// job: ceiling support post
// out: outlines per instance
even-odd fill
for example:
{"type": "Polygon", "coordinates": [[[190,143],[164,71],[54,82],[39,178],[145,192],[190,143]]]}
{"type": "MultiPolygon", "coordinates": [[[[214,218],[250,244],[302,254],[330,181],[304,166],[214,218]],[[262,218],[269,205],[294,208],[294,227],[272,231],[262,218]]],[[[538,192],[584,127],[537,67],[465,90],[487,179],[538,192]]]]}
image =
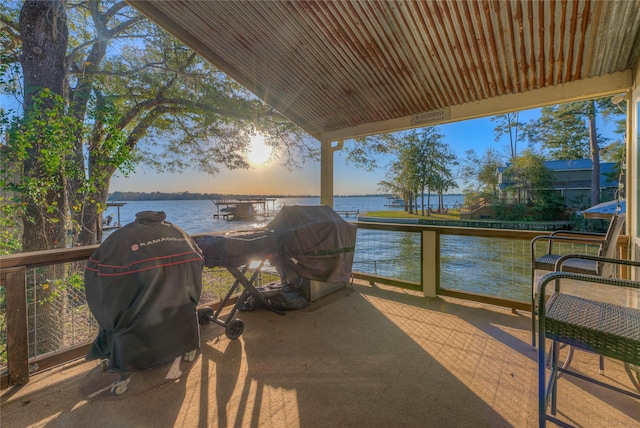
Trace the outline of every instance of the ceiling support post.
{"type": "Polygon", "coordinates": [[[321,142],[321,182],[320,203],[329,206],[333,208],[333,195],[334,191],[333,187],[334,169],[333,171],[334,155],[335,151],[342,149],[343,145],[343,141],[341,140],[334,146],[332,142],[326,141],[321,142]]]}

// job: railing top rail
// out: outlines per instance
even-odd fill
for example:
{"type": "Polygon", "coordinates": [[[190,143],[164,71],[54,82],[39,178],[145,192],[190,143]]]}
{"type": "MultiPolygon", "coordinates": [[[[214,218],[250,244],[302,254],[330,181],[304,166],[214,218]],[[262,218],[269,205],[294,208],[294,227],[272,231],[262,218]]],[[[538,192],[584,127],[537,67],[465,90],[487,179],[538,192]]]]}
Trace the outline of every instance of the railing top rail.
{"type": "Polygon", "coordinates": [[[97,244],[95,245],[67,248],[63,248],[5,255],[0,257],[0,269],[5,269],[20,266],[24,266],[28,268],[33,267],[69,262],[85,260],[100,246],[97,244]]]}
{"type": "MultiPolygon", "coordinates": [[[[507,229],[448,226],[411,224],[383,223],[370,222],[354,222],[360,229],[372,229],[403,232],[411,232],[434,231],[438,232],[443,235],[470,236],[493,238],[506,238],[526,240],[530,240],[537,236],[544,235],[549,235],[554,231],[529,230],[507,229]]],[[[626,245],[628,242],[628,236],[619,236],[618,245],[626,245]]]]}
{"type": "Polygon", "coordinates": [[[358,228],[367,229],[373,229],[394,231],[409,232],[436,231],[444,235],[472,236],[483,237],[508,238],[530,240],[536,236],[551,233],[546,231],[506,229],[482,228],[449,226],[410,224],[381,223],[369,222],[356,222],[358,228]]]}
{"type": "MultiPolygon", "coordinates": [[[[526,240],[530,240],[539,235],[550,235],[550,231],[481,228],[467,227],[386,223],[364,222],[355,221],[359,229],[372,229],[403,232],[411,232],[434,231],[444,235],[471,236],[491,238],[506,238],[526,240]]],[[[68,248],[63,248],[32,252],[7,255],[0,257],[0,269],[6,269],[14,267],[23,266],[27,268],[54,264],[86,260],[100,245],[96,245],[68,248]]],[[[627,245],[629,239],[628,236],[621,236],[618,241],[618,245],[627,245]]],[[[205,234],[193,234],[194,237],[205,234]]]]}

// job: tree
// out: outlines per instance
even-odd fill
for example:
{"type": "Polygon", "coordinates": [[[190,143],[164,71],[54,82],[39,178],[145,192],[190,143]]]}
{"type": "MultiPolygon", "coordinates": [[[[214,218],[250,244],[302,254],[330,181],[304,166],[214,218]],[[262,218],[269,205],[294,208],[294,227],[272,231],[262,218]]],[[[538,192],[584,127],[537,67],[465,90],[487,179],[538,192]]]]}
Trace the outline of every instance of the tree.
{"type": "MultiPolygon", "coordinates": [[[[386,189],[399,188],[403,194],[414,195],[409,199],[403,196],[406,209],[413,213],[412,201],[415,196],[422,195],[422,214],[425,215],[424,195],[427,194],[427,207],[430,200],[430,191],[441,193],[456,185],[451,168],[457,165],[457,157],[442,140],[443,136],[436,127],[430,127],[419,130],[414,130],[390,134],[383,134],[354,140],[352,146],[346,148],[347,156],[347,162],[370,171],[379,167],[376,159],[383,155],[394,157],[387,172],[385,181],[380,183],[386,189]]],[[[439,209],[442,209],[442,198],[439,198],[439,209]]]]}
{"type": "Polygon", "coordinates": [[[465,193],[478,193],[486,197],[496,197],[498,189],[498,176],[497,171],[500,166],[505,165],[501,157],[495,148],[489,146],[481,157],[472,149],[465,151],[465,156],[462,161],[461,174],[466,186],[465,193]]]}
{"type": "Polygon", "coordinates": [[[514,160],[503,173],[509,185],[505,192],[517,193],[517,203],[508,210],[502,205],[497,211],[498,217],[507,220],[521,219],[521,215],[529,216],[534,220],[549,220],[557,218],[564,206],[564,201],[561,195],[551,188],[552,174],[544,164],[544,158],[530,150],[526,150],[514,160]]]}
{"type": "Polygon", "coordinates": [[[414,200],[416,199],[417,191],[413,184],[409,180],[408,175],[403,172],[400,162],[396,160],[392,162],[385,174],[386,180],[380,181],[378,184],[380,189],[384,191],[388,191],[394,194],[400,195],[405,203],[404,206],[405,211],[414,214],[414,200]]]}
{"type": "Polygon", "coordinates": [[[562,159],[566,160],[587,158],[592,160],[591,201],[592,206],[599,203],[600,193],[600,148],[604,140],[597,132],[597,116],[600,115],[605,121],[621,114],[612,103],[609,97],[594,99],[541,108],[541,118],[531,121],[528,127],[528,134],[531,141],[541,143],[543,148],[547,150],[553,159],[562,159]]]}
{"type": "Polygon", "coordinates": [[[496,126],[494,129],[496,135],[494,141],[499,142],[502,136],[507,135],[509,139],[510,159],[514,159],[518,156],[517,143],[523,141],[525,135],[519,131],[526,125],[523,123],[519,122],[519,112],[511,112],[505,114],[494,116],[489,119],[493,122],[496,122],[496,126]]]}
{"type": "Polygon", "coordinates": [[[63,100],[65,81],[64,64],[68,40],[68,32],[64,1],[54,0],[49,2],[26,1],[21,9],[18,22],[11,27],[20,32],[23,50],[17,58],[23,70],[24,115],[21,127],[13,127],[13,135],[20,134],[22,138],[14,139],[13,153],[5,152],[7,161],[18,167],[22,185],[11,189],[20,191],[23,197],[24,210],[21,216],[23,227],[22,247],[28,250],[45,249],[65,243],[64,212],[68,206],[64,190],[66,177],[59,165],[65,154],[56,140],[61,140],[67,145],[69,136],[63,100]],[[44,175],[45,180],[39,180],[44,175]]]}
{"type": "MultiPolygon", "coordinates": [[[[430,198],[432,190],[441,194],[454,184],[450,167],[456,163],[456,156],[442,140],[444,136],[434,127],[423,128],[420,132],[414,130],[398,135],[395,145],[398,159],[402,173],[407,177],[407,181],[413,185],[417,190],[422,199],[422,215],[429,214],[425,207],[424,197],[426,192],[427,198],[426,208],[430,207],[430,198]]],[[[441,202],[438,210],[442,208],[441,202]]]]}
{"type": "MultiPolygon", "coordinates": [[[[22,182],[7,184],[21,193],[25,208],[24,221],[39,221],[38,227],[25,229],[46,230],[49,236],[35,240],[25,236],[23,250],[28,251],[63,245],[68,214],[76,230],[73,244],[89,244],[101,241],[101,213],[105,209],[111,177],[117,170],[126,175],[139,161],[171,172],[193,167],[215,175],[221,165],[229,168],[248,168],[246,154],[252,133],[264,133],[266,141],[288,167],[294,167],[309,159],[317,159],[317,149],[310,144],[305,133],[128,6],[126,2],[113,0],[90,0],[83,2],[53,0],[24,2],[20,23],[15,22],[17,4],[0,10],[5,31],[1,34],[3,46],[12,46],[10,58],[23,66],[18,75],[24,79],[24,113],[21,119],[16,114],[8,132],[12,162],[24,170],[22,182]],[[40,180],[48,184],[46,197],[35,200],[28,192],[40,180]],[[35,147],[26,147],[38,131],[43,137],[35,147]],[[38,74],[40,80],[32,81],[33,70],[47,70],[38,74]],[[67,19],[74,31],[66,32],[67,19]],[[51,154],[55,155],[56,161],[51,164],[51,154]]],[[[4,82],[10,82],[9,70],[4,68],[4,82]]]]}

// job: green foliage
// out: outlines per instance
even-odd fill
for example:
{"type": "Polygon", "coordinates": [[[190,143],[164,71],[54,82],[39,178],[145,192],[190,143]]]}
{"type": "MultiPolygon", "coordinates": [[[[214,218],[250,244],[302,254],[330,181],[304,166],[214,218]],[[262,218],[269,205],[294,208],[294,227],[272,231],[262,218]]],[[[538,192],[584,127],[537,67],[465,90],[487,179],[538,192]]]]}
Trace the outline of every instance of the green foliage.
{"type": "Polygon", "coordinates": [[[495,207],[496,217],[501,220],[510,221],[515,221],[519,220],[524,221],[528,221],[532,220],[528,215],[528,209],[527,205],[520,203],[510,204],[506,204],[503,202],[499,202],[495,207]]]}
{"type": "Polygon", "coordinates": [[[465,193],[477,194],[481,193],[483,197],[495,197],[497,194],[499,177],[497,172],[498,168],[504,165],[503,160],[495,148],[489,146],[481,157],[472,149],[467,150],[461,164],[461,174],[466,186],[465,193]]]}
{"type": "Polygon", "coordinates": [[[8,117],[6,113],[2,113],[3,123],[7,124],[6,128],[9,144],[3,147],[1,184],[2,188],[15,194],[16,198],[6,204],[4,208],[11,218],[25,213],[21,210],[28,203],[44,207],[50,213],[63,209],[48,199],[50,194],[64,191],[61,176],[70,176],[76,174],[77,165],[69,161],[73,151],[73,141],[79,124],[67,114],[65,101],[61,97],[44,88],[32,98],[36,109],[24,118],[8,117]],[[32,167],[28,170],[22,167],[28,162],[32,167]]]}
{"type": "Polygon", "coordinates": [[[456,186],[451,168],[457,165],[457,158],[448,145],[443,142],[443,136],[435,126],[422,129],[393,134],[388,134],[356,141],[354,147],[347,149],[349,154],[347,161],[369,170],[377,166],[374,157],[380,154],[393,154],[394,158],[386,172],[385,180],[378,183],[381,189],[399,195],[409,203],[409,210],[413,211],[411,203],[416,195],[433,191],[442,194],[452,187],[456,186]]]}
{"type": "Polygon", "coordinates": [[[503,200],[500,207],[496,210],[498,218],[506,220],[553,220],[558,218],[565,206],[564,198],[551,187],[552,179],[551,172],[545,167],[543,157],[527,149],[522,155],[513,160],[512,164],[503,172],[503,183],[510,183],[505,192],[512,195],[515,203],[510,206],[503,200]]]}
{"type": "Polygon", "coordinates": [[[358,167],[371,171],[379,167],[377,158],[386,156],[391,159],[386,171],[384,180],[378,183],[380,190],[398,195],[404,199],[406,209],[413,213],[413,202],[420,193],[434,191],[440,194],[457,185],[454,179],[452,168],[458,165],[457,158],[446,143],[442,142],[443,136],[435,126],[421,129],[391,134],[383,134],[376,136],[357,139],[350,145],[345,146],[347,157],[346,161],[358,167]]]}
{"type": "Polygon", "coordinates": [[[56,301],[62,297],[70,297],[71,299],[79,293],[84,293],[84,273],[81,271],[76,271],[68,274],[67,278],[61,279],[55,279],[44,281],[41,285],[45,297],[38,300],[38,304],[43,305],[56,301]]]}
{"type": "Polygon", "coordinates": [[[21,205],[8,200],[6,199],[8,198],[0,197],[0,255],[6,255],[18,252],[21,248],[21,239],[20,235],[21,231],[17,220],[18,216],[16,212],[21,205]]]}
{"type": "MultiPolygon", "coordinates": [[[[118,171],[126,176],[140,163],[145,163],[158,170],[175,172],[194,168],[214,175],[221,166],[231,169],[249,167],[246,156],[252,134],[263,133],[266,143],[274,149],[274,155],[291,169],[319,156],[318,150],[303,131],[125,3],[119,0],[89,0],[64,2],[69,30],[66,69],[52,71],[66,79],[65,99],[55,100],[55,107],[36,103],[25,118],[17,118],[18,112],[3,111],[3,131],[10,133],[11,156],[6,163],[23,176],[18,183],[3,182],[4,188],[18,193],[34,216],[38,210],[49,210],[46,221],[61,223],[69,212],[79,237],[72,242],[91,243],[97,238],[98,217],[104,209],[111,176],[118,171]]],[[[0,37],[3,48],[1,84],[5,93],[15,93],[17,100],[23,95],[19,65],[21,42],[17,18],[23,3],[14,1],[0,9],[4,25],[0,37]]]]}
{"type": "MultiPolygon", "coordinates": [[[[552,159],[564,160],[581,159],[591,159],[592,146],[601,147],[606,143],[606,139],[597,134],[597,130],[593,130],[593,134],[597,139],[597,143],[591,145],[589,127],[597,124],[596,118],[600,118],[605,122],[612,120],[619,120],[623,114],[611,101],[610,96],[594,100],[587,100],[545,107],[541,108],[541,116],[528,124],[526,128],[527,136],[532,143],[539,143],[552,159]]],[[[623,134],[625,128],[620,126],[616,132],[623,134]]]]}
{"type": "Polygon", "coordinates": [[[533,220],[540,221],[557,220],[561,214],[565,206],[564,198],[556,191],[546,188],[548,189],[541,189],[536,192],[531,209],[531,215],[533,220]]]}
{"type": "Polygon", "coordinates": [[[527,129],[529,139],[534,142],[541,143],[543,149],[547,150],[551,158],[561,160],[582,159],[589,158],[589,134],[584,115],[586,101],[542,107],[541,116],[530,124],[527,129]]]}

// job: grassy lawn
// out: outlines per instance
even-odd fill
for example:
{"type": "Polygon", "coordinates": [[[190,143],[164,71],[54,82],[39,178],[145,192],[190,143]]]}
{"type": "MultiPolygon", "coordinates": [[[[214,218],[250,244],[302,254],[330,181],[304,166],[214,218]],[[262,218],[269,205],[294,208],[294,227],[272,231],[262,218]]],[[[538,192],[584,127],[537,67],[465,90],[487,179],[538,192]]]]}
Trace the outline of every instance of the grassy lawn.
{"type": "MultiPolygon", "coordinates": [[[[390,210],[386,211],[370,211],[363,214],[364,216],[371,217],[398,219],[417,219],[440,220],[460,220],[460,214],[459,210],[449,210],[448,214],[443,214],[433,213],[428,216],[410,214],[402,210],[390,210]]],[[[517,220],[518,221],[498,220],[494,218],[492,219],[474,219],[469,221],[478,222],[494,222],[498,221],[507,224],[521,224],[523,223],[545,225],[553,224],[566,225],[569,220],[543,221],[517,220]]]]}
{"type": "Polygon", "coordinates": [[[433,213],[427,216],[418,215],[409,213],[403,210],[390,210],[386,211],[369,211],[364,215],[371,217],[387,218],[420,219],[443,220],[460,220],[460,215],[459,211],[455,210],[449,210],[448,214],[443,214],[433,213]]]}

